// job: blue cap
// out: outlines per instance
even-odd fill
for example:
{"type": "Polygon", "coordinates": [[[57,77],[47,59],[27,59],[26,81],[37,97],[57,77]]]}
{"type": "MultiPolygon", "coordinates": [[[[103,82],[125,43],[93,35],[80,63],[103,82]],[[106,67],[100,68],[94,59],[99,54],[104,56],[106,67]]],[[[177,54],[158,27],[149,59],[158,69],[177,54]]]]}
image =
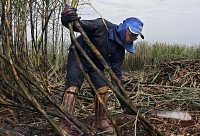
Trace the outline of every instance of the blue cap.
{"type": "Polygon", "coordinates": [[[139,34],[143,40],[144,38],[144,37],[142,33],[143,23],[144,22],[142,22],[137,18],[131,17],[133,18],[128,18],[122,22],[125,24],[126,24],[126,25],[130,31],[131,32],[134,34],[139,34]]]}
{"type": "MultiPolygon", "coordinates": [[[[144,35],[142,34],[143,22],[141,22],[138,18],[130,17],[132,18],[127,18],[127,19],[123,21],[123,25],[124,24],[126,25],[126,29],[127,27],[130,31],[131,32],[134,34],[138,34],[140,35],[142,39],[144,39],[144,35]]],[[[124,46],[124,47],[127,51],[131,53],[135,53],[134,42],[129,44],[126,43],[124,46]]]]}

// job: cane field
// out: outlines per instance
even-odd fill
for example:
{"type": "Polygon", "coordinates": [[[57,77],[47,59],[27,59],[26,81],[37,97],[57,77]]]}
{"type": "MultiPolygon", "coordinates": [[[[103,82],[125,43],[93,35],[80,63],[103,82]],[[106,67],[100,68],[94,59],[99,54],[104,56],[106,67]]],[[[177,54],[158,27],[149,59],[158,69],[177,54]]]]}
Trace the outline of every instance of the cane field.
{"type": "MultiPolygon", "coordinates": [[[[64,1],[53,0],[53,1],[18,0],[14,1],[8,0],[0,0],[0,14],[1,18],[0,27],[0,135],[5,136],[66,136],[57,124],[60,117],[64,117],[72,123],[81,135],[103,135],[104,132],[97,132],[93,125],[94,115],[94,94],[97,89],[93,89],[90,82],[87,78],[87,73],[84,83],[79,91],[74,115],[69,114],[61,105],[62,98],[64,91],[68,50],[69,45],[76,40],[75,38],[78,34],[73,32],[73,29],[69,26],[70,31],[61,24],[60,18],[64,5],[64,1]]],[[[105,110],[106,113],[113,124],[118,136],[148,136],[152,135],[157,136],[200,136],[200,43],[197,45],[184,45],[167,43],[151,42],[144,40],[135,43],[136,54],[126,53],[123,68],[122,82],[118,86],[123,88],[125,95],[122,99],[132,112],[132,115],[126,114],[121,108],[118,100],[116,96],[121,95],[117,93],[110,80],[118,81],[110,70],[106,63],[104,63],[106,74],[105,79],[108,83],[109,87],[109,101],[105,110]],[[173,113],[177,113],[175,117],[173,113]]],[[[84,6],[88,2],[82,1],[72,0],[71,5],[75,7],[80,6],[84,6]]],[[[89,43],[89,47],[95,46],[89,43]]],[[[79,53],[75,58],[79,59],[79,53]]],[[[79,25],[75,21],[74,25],[79,25]]],[[[80,31],[82,35],[85,32],[80,31]]]]}

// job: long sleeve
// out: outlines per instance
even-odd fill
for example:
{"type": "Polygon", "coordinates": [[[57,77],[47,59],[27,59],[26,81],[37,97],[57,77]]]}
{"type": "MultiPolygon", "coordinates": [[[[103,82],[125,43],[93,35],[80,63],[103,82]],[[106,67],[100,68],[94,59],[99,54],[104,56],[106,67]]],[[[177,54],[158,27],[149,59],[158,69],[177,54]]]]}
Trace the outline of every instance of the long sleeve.
{"type": "Polygon", "coordinates": [[[118,47],[117,51],[112,57],[111,64],[111,68],[121,82],[122,78],[122,68],[123,62],[125,55],[125,51],[123,47],[119,45],[121,47],[118,47]]]}

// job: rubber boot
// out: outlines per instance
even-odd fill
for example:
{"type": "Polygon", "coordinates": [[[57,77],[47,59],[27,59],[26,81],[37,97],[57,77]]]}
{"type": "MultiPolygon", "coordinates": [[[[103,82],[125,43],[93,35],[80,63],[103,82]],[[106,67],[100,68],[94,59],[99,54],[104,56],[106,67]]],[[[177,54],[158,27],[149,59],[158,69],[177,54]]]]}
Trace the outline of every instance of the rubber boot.
{"type": "MultiPolygon", "coordinates": [[[[73,115],[75,110],[75,108],[78,92],[78,88],[76,87],[69,87],[65,92],[62,99],[62,104],[61,104],[68,112],[69,113],[73,115]]],[[[69,133],[67,132],[71,133],[67,135],[74,136],[78,136],[78,131],[76,131],[74,127],[72,127],[71,123],[66,120],[62,118],[61,117],[58,123],[59,126],[62,131],[64,131],[64,133],[69,133]]]]}
{"type": "MultiPolygon", "coordinates": [[[[100,103],[96,95],[94,99],[95,109],[95,125],[98,131],[102,132],[107,131],[102,135],[109,136],[117,136],[117,135],[113,126],[107,116],[105,111],[103,107],[100,103]]],[[[105,105],[107,105],[108,99],[108,88],[109,87],[105,86],[103,87],[102,87],[97,90],[103,101],[105,105]]]]}

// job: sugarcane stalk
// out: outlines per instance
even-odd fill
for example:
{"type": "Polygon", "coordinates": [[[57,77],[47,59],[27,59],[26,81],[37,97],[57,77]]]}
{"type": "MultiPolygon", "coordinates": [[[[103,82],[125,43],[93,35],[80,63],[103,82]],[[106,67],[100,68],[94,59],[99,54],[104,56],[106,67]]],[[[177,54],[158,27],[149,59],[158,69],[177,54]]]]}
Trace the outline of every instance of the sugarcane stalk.
{"type": "MultiPolygon", "coordinates": [[[[84,38],[83,38],[84,40],[99,59],[103,65],[106,71],[110,74],[111,78],[115,81],[121,91],[123,95],[123,96],[119,93],[115,87],[111,84],[110,83],[108,84],[117,96],[130,108],[130,110],[136,114],[138,114],[139,119],[143,121],[143,124],[147,126],[151,131],[151,133],[158,133],[156,134],[161,135],[159,131],[152,126],[143,116],[139,113],[138,112],[138,110],[134,105],[126,94],[124,89],[120,81],[105,60],[98,50],[92,43],[89,39],[88,37],[80,25],[78,21],[74,21],[73,23],[74,23],[76,27],[84,38]]],[[[94,67],[96,65],[94,64],[90,64],[94,67]]],[[[101,74],[99,75],[104,77],[104,75],[101,74]]],[[[76,43],[76,39],[74,39],[74,42],[76,43]]],[[[75,44],[77,46],[79,44],[75,44]]],[[[69,25],[67,26],[70,26],[70,22],[69,25]]],[[[81,45],[80,48],[78,49],[81,49],[81,45]]],[[[99,73],[98,70],[97,72],[99,73]]],[[[107,78],[102,78],[105,79],[107,78]]],[[[85,54],[84,52],[83,54],[85,54]]],[[[106,79],[105,81],[107,81],[106,79]]]]}
{"type": "MultiPolygon", "coordinates": [[[[7,107],[11,108],[16,109],[16,108],[23,111],[28,111],[35,112],[39,113],[38,110],[35,109],[35,108],[27,106],[24,106],[20,104],[16,103],[12,101],[7,102],[7,100],[3,101],[5,102],[0,101],[0,105],[4,106],[2,107],[7,107]]],[[[54,112],[46,111],[47,114],[55,117],[59,117],[60,115],[59,114],[54,112]]]]}
{"type": "MultiPolygon", "coordinates": [[[[5,102],[0,102],[0,105],[7,106],[14,108],[19,108],[30,111],[37,112],[39,111],[35,110],[35,108],[27,106],[22,106],[22,105],[15,102],[9,99],[4,95],[0,93],[0,97],[2,101],[3,101],[5,102]]],[[[10,89],[15,91],[15,93],[20,95],[21,97],[27,101],[28,101],[24,95],[14,87],[10,84],[9,84],[8,80],[5,76],[5,74],[2,74],[0,71],[0,75],[3,79],[5,83],[5,85],[2,86],[4,86],[8,85],[6,86],[10,87],[10,89]]],[[[47,114],[52,115],[58,117],[59,117],[59,114],[54,113],[52,112],[48,112],[47,110],[47,114]]]]}
{"type": "Polygon", "coordinates": [[[64,136],[65,134],[64,135],[62,131],[58,126],[57,124],[56,126],[56,124],[48,115],[37,101],[34,96],[29,93],[26,88],[23,84],[19,78],[16,70],[14,66],[13,65],[12,59],[8,56],[9,58],[9,60],[12,70],[15,80],[15,81],[19,86],[22,91],[30,103],[32,103],[37,110],[47,119],[54,128],[60,135],[64,136]]]}
{"type": "Polygon", "coordinates": [[[60,0],[56,0],[56,1],[52,7],[51,6],[51,10],[45,23],[44,27],[42,28],[42,32],[40,37],[39,40],[38,45],[37,58],[38,60],[37,65],[40,66],[40,49],[41,51],[40,47],[43,40],[43,35],[46,29],[51,16],[53,12],[56,7],[56,6],[59,1],[60,0]]]}
{"type": "MultiPolygon", "coordinates": [[[[79,6],[78,5],[79,0],[72,0],[71,5],[75,7],[79,6]]],[[[64,2],[65,6],[69,5],[69,0],[65,0],[65,4],[64,2]]],[[[91,136],[90,131],[84,131],[85,136],[86,135],[90,134],[91,136]]],[[[68,25],[70,26],[70,22],[68,25]]]]}
{"type": "MultiPolygon", "coordinates": [[[[122,94],[120,93],[119,92],[113,84],[109,82],[103,74],[101,74],[100,70],[96,70],[98,69],[93,62],[86,58],[92,66],[97,72],[105,81],[118,97],[128,106],[130,110],[136,114],[138,114],[138,118],[143,121],[146,126],[151,130],[156,132],[156,133],[161,135],[159,131],[154,128],[143,116],[139,113],[138,112],[138,109],[134,105],[126,94],[124,89],[120,81],[112,70],[103,57],[98,50],[92,43],[89,39],[84,31],[77,20],[76,22],[75,20],[74,24],[79,31],[82,35],[84,40],[99,59],[112,78],[116,83],[122,92],[122,94]]],[[[77,46],[79,44],[75,44],[79,50],[80,50],[84,51],[81,48],[81,46],[77,46]]],[[[81,53],[84,54],[86,53],[81,53]]]]}
{"type": "MultiPolygon", "coordinates": [[[[92,61],[86,54],[83,49],[82,49],[80,45],[75,38],[75,41],[73,38],[73,41],[75,44],[77,48],[81,53],[86,60],[91,64],[93,68],[102,78],[107,83],[112,90],[113,88],[113,92],[114,90],[115,92],[127,105],[127,106],[136,112],[137,111],[138,113],[137,109],[130,104],[117,90],[113,84],[105,77],[106,76],[101,73],[101,72],[92,61]]],[[[137,115],[140,117],[138,118],[142,120],[146,123],[143,125],[147,124],[148,127],[152,130],[153,130],[153,126],[146,120],[145,120],[141,114],[137,115]]]]}
{"type": "MultiPolygon", "coordinates": [[[[19,67],[13,63],[13,65],[18,72],[20,74],[25,77],[26,80],[28,81],[40,91],[53,105],[57,109],[62,113],[60,114],[66,116],[69,120],[78,126],[79,129],[80,127],[82,131],[86,134],[90,134],[90,132],[86,126],[82,123],[76,119],[76,118],[66,111],[64,107],[61,106],[58,102],[57,98],[55,97],[51,94],[50,94],[46,91],[39,85],[19,67]]],[[[0,55],[0,57],[6,61],[9,62],[5,55],[4,56],[1,52],[0,55]]]]}
{"type": "Polygon", "coordinates": [[[174,89],[178,89],[185,90],[196,91],[194,90],[199,91],[200,91],[200,88],[186,87],[170,86],[168,85],[158,85],[151,84],[147,85],[144,85],[144,87],[156,87],[161,88],[165,88],[169,89],[167,88],[174,89]]]}
{"type": "MultiPolygon", "coordinates": [[[[118,126],[116,125],[116,121],[112,119],[112,117],[109,112],[107,108],[105,107],[107,107],[101,98],[99,94],[93,84],[86,72],[84,70],[82,65],[78,54],[74,45],[74,44],[72,44],[72,48],[75,55],[78,63],[79,63],[79,66],[84,75],[90,86],[92,88],[100,103],[104,108],[106,113],[108,117],[111,121],[113,125],[118,136],[121,136],[121,132],[119,130],[118,126]]],[[[72,23],[69,23],[68,26],[69,26],[70,34],[72,41],[76,43],[75,44],[79,44],[78,43],[76,40],[72,26],[72,23]]],[[[75,7],[79,6],[78,5],[78,0],[74,0],[71,5],[75,7]]],[[[67,0],[65,4],[68,5],[69,3],[68,4],[67,0]]],[[[86,57],[87,56],[89,58],[86,54],[87,53],[84,53],[86,57]]],[[[90,61],[92,62],[91,59],[90,61]]]]}
{"type": "MultiPolygon", "coordinates": [[[[79,66],[84,75],[88,82],[90,86],[93,90],[97,96],[98,99],[104,108],[107,115],[111,121],[114,127],[115,127],[116,133],[118,133],[118,135],[121,135],[121,133],[120,133],[115,121],[113,120],[108,111],[105,105],[99,95],[99,94],[93,84],[88,76],[84,70],[78,55],[75,47],[74,45],[75,44],[77,48],[78,46],[79,51],[81,51],[81,54],[85,57],[88,62],[90,62],[90,63],[99,75],[101,75],[102,78],[108,82],[110,81],[106,79],[106,78],[96,66],[92,61],[81,47],[79,43],[77,41],[74,35],[72,26],[69,22],[68,27],[69,25],[70,35],[72,40],[74,44],[73,44],[72,43],[72,48],[76,56],[76,58],[79,64],[79,66]]],[[[112,85],[111,81],[109,84],[112,85]]]]}
{"type": "Polygon", "coordinates": [[[20,88],[23,92],[26,97],[30,103],[32,103],[37,110],[47,119],[54,128],[60,135],[64,136],[64,135],[60,128],[56,124],[48,115],[37,101],[34,96],[29,93],[26,88],[20,80],[17,75],[17,73],[15,69],[14,68],[14,66],[12,66],[13,68],[12,68],[14,75],[16,83],[18,84],[20,88]]]}
{"type": "MultiPolygon", "coordinates": [[[[101,73],[101,72],[92,61],[86,54],[80,45],[77,41],[77,40],[72,41],[74,42],[77,48],[81,53],[86,60],[90,63],[93,68],[102,78],[109,86],[121,100],[123,100],[126,105],[133,111],[136,113],[139,111],[132,105],[130,100],[128,101],[120,94],[112,83],[106,78],[104,74],[101,73]]],[[[144,122],[143,125],[145,125],[152,130],[154,130],[153,126],[145,119],[144,118],[139,112],[138,115],[139,119],[143,121],[144,122]]],[[[157,133],[159,133],[158,131],[157,133]]]]}
{"type": "MultiPolygon", "coordinates": [[[[92,89],[97,97],[99,101],[105,110],[106,113],[108,117],[111,121],[113,125],[118,136],[121,136],[121,132],[119,130],[118,126],[116,125],[116,121],[114,120],[113,119],[108,110],[107,107],[101,98],[98,92],[93,84],[91,80],[85,71],[81,62],[78,54],[75,48],[75,46],[72,46],[73,51],[76,57],[77,61],[79,64],[79,66],[81,70],[89,84],[92,89]]],[[[74,42],[75,40],[75,38],[71,24],[69,24],[70,32],[71,36],[73,40],[74,42]]]]}

